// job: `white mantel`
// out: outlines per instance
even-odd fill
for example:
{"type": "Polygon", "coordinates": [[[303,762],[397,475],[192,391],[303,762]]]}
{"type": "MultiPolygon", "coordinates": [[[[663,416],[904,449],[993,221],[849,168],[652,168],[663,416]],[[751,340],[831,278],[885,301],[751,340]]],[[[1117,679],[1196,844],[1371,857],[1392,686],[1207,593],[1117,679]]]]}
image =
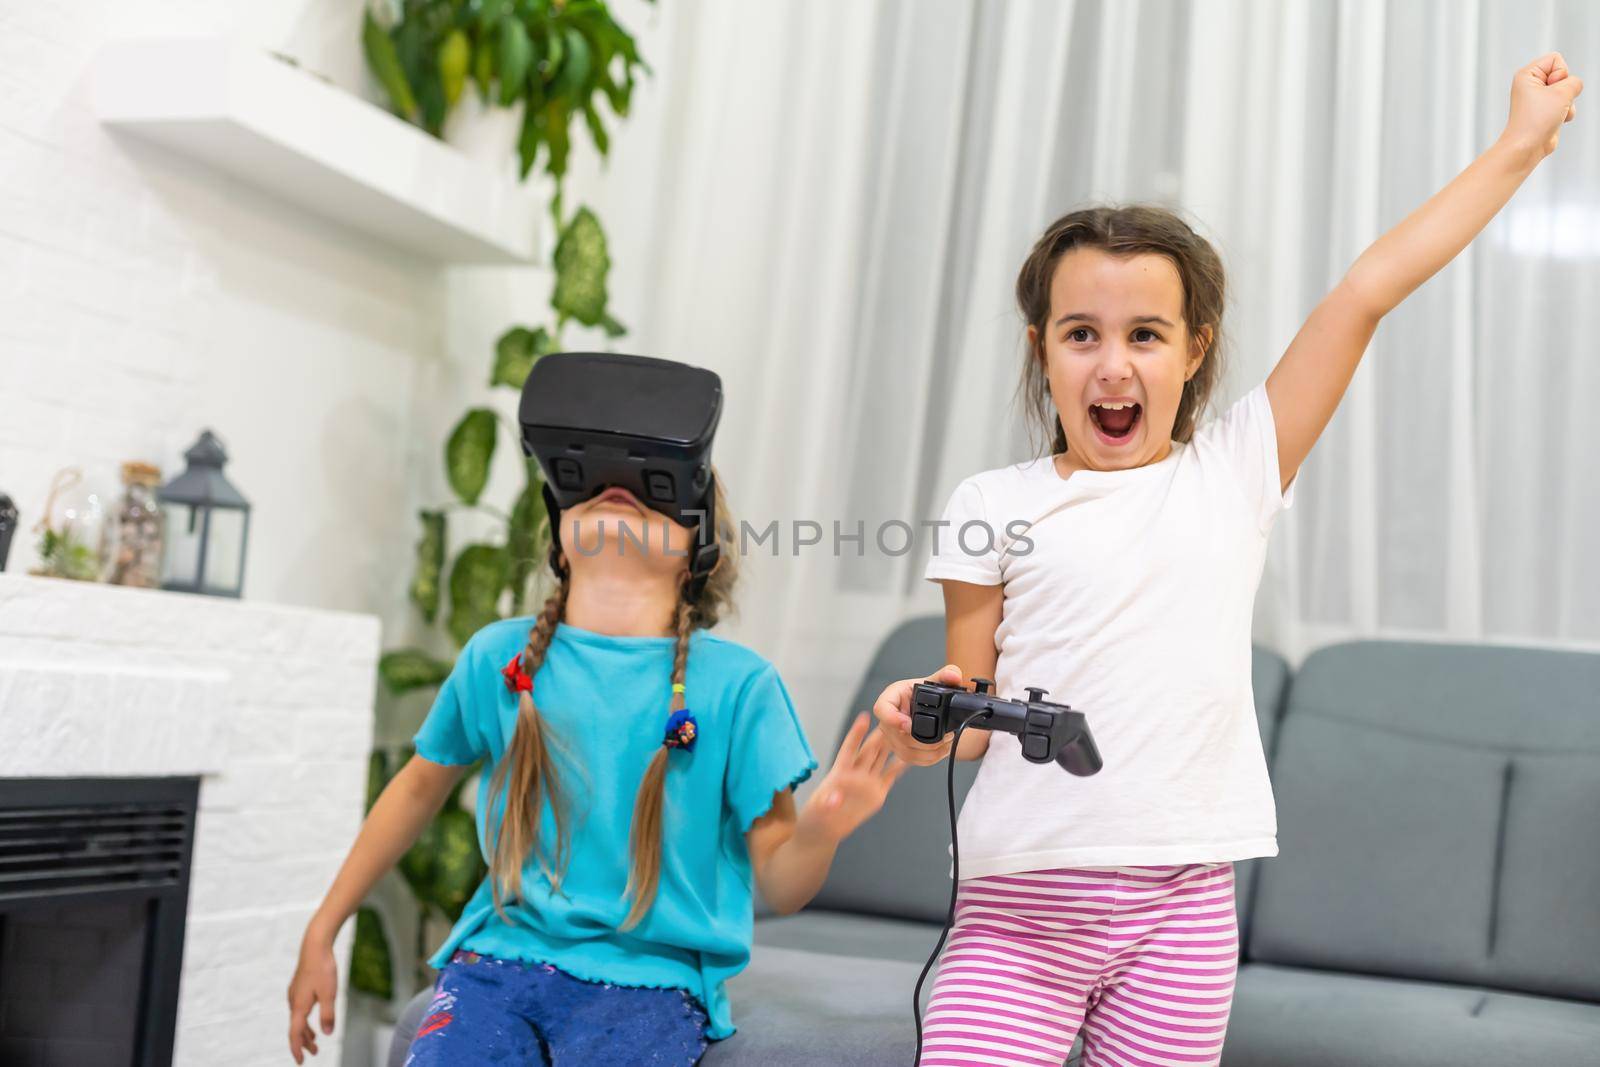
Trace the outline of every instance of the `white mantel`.
{"type": "MultiPolygon", "coordinates": [[[[373,617],[0,573],[0,777],[202,775],[180,1002],[175,1064],[244,1067],[287,1063],[285,991],[304,925],[342,860],[362,817],[380,629],[373,617]]],[[[339,1041],[324,1042],[319,1067],[338,1064],[339,1041]]]]}

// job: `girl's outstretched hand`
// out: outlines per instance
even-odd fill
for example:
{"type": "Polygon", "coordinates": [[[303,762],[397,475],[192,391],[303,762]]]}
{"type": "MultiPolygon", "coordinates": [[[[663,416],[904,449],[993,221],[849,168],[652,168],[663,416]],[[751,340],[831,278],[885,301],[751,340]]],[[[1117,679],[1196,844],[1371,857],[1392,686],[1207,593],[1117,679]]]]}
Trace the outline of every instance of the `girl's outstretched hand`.
{"type": "Polygon", "coordinates": [[[867,733],[871,720],[862,712],[851,726],[828,773],[798,815],[796,833],[817,834],[837,843],[880,810],[891,787],[907,767],[903,762],[891,759],[892,753],[881,729],[867,733]]]}
{"type": "Polygon", "coordinates": [[[331,944],[308,935],[302,944],[295,973],[288,990],[290,1012],[289,1047],[296,1064],[302,1064],[304,1053],[317,1054],[317,1035],[309,1022],[313,1006],[319,1007],[321,1033],[331,1036],[335,1023],[335,1000],[337,989],[337,965],[331,944]]]}
{"type": "Polygon", "coordinates": [[[917,766],[928,766],[937,763],[950,754],[953,742],[953,733],[934,743],[924,744],[911,736],[910,706],[914,687],[925,680],[951,685],[964,685],[964,680],[960,668],[951,663],[926,679],[907,679],[895,682],[884,689],[875,703],[873,713],[896,756],[905,763],[917,766]]]}
{"type": "Polygon", "coordinates": [[[1540,57],[1517,72],[1513,82],[1509,115],[1504,137],[1513,143],[1539,153],[1541,158],[1553,152],[1557,146],[1561,124],[1573,120],[1576,113],[1575,99],[1583,89],[1582,80],[1571,73],[1560,53],[1552,52],[1540,57]]]}

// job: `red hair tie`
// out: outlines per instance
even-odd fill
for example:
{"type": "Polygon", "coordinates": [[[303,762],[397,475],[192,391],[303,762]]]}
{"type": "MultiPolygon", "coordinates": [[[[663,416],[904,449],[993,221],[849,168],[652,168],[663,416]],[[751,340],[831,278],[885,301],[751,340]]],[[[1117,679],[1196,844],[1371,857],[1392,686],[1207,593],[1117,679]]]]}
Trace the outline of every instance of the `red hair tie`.
{"type": "Polygon", "coordinates": [[[522,668],[522,652],[517,652],[501,672],[505,680],[508,689],[513,692],[532,691],[533,687],[533,678],[522,668]]]}

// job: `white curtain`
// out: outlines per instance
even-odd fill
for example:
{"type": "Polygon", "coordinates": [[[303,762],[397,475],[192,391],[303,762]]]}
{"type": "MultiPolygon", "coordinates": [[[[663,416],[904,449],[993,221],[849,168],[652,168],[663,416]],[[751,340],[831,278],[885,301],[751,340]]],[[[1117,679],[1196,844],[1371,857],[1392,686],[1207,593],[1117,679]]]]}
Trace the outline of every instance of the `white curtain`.
{"type": "MultiPolygon", "coordinates": [[[[919,580],[927,545],[900,555],[901,531],[874,545],[881,522],[933,519],[960,478],[1030,454],[1014,396],[1022,342],[1010,286],[1032,240],[1058,214],[1093,201],[1154,201],[1177,208],[1218,245],[1229,271],[1228,367],[1218,407],[1261,381],[1309,311],[1365,245],[1447,181],[1499,132],[1514,70],[1547,48],[1561,48],[1579,73],[1600,79],[1600,7],[1584,1],[1287,2],[1139,0],[884,0],[871,4],[671,0],[623,7],[655,68],[604,172],[582,165],[568,195],[597,202],[613,233],[615,307],[634,329],[623,348],[708,365],[723,374],[729,399],[716,455],[737,511],[758,530],[779,519],[781,556],[751,555],[737,635],[775,658],[796,693],[814,739],[827,739],[875,644],[899,618],[940,608],[936,590],[919,580]],[[792,519],[818,522],[823,543],[794,552],[792,519]],[[833,522],[866,537],[833,553],[833,522]]],[[[1302,472],[1296,506],[1279,525],[1257,607],[1257,637],[1296,660],[1325,642],[1366,635],[1600,645],[1600,431],[1588,410],[1600,391],[1594,336],[1600,252],[1600,105],[1584,100],[1559,149],[1473,247],[1384,323],[1343,406],[1302,472]]]]}

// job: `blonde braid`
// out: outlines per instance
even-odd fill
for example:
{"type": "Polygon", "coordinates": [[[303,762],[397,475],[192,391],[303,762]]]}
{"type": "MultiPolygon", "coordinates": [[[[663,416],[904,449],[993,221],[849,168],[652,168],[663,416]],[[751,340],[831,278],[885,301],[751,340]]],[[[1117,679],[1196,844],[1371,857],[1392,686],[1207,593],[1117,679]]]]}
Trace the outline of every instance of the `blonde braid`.
{"type": "MultiPolygon", "coordinates": [[[[625,893],[632,901],[628,914],[620,929],[629,930],[638,924],[653,904],[659,884],[662,852],[662,832],[665,776],[670,749],[662,744],[652,758],[637,793],[630,837],[631,869],[625,893]]],[[[672,685],[670,712],[681,710],[686,706],[684,688],[690,640],[693,630],[694,604],[685,597],[680,597],[675,614],[676,643],[671,677],[672,685]]]]}
{"type": "MultiPolygon", "coordinates": [[[[521,895],[523,866],[531,855],[558,891],[568,862],[569,844],[563,797],[553,758],[553,744],[529,690],[518,693],[519,711],[513,737],[490,780],[490,798],[505,796],[504,812],[492,842],[491,879],[495,910],[506,920],[503,902],[521,895]],[[552,810],[556,839],[552,857],[545,854],[539,832],[545,798],[552,810]]],[[[570,587],[568,576],[562,575],[558,589],[550,596],[529,635],[520,663],[530,679],[536,676],[564,613],[570,587]]]]}

